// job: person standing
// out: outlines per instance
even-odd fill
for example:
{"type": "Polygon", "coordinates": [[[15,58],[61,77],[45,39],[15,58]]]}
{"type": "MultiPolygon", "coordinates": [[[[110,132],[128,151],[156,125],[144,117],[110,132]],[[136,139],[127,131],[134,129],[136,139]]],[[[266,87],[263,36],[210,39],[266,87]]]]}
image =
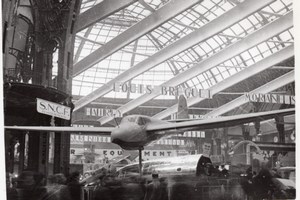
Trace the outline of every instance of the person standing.
{"type": "Polygon", "coordinates": [[[10,174],[8,173],[6,173],[6,190],[7,200],[17,200],[18,198],[18,193],[16,189],[17,188],[12,187],[10,174]]]}
{"type": "Polygon", "coordinates": [[[155,174],[152,174],[152,182],[147,185],[146,187],[146,191],[145,195],[144,200],[164,200],[166,196],[166,187],[160,182],[159,177],[157,173],[153,173],[155,174]]]}
{"type": "Polygon", "coordinates": [[[72,173],[71,173],[67,180],[67,187],[69,192],[70,198],[72,200],[83,200],[84,194],[83,189],[83,185],[79,183],[80,177],[80,173],[78,172],[74,172],[72,173]]]}

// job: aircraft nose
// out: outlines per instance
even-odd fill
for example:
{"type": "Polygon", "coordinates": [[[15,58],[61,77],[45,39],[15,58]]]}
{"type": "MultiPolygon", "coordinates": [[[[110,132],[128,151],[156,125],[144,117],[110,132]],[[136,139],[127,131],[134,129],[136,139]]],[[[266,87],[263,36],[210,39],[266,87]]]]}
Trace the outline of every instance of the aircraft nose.
{"type": "Polygon", "coordinates": [[[121,134],[125,131],[122,131],[118,128],[117,128],[113,130],[111,134],[111,141],[114,143],[118,144],[121,139],[122,141],[122,138],[123,134],[121,134]]]}

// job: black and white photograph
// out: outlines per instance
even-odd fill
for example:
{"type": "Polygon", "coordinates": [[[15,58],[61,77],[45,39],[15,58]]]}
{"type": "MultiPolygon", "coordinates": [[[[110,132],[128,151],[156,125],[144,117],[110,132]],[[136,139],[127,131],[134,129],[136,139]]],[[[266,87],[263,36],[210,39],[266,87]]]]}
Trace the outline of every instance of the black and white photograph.
{"type": "Polygon", "coordinates": [[[1,199],[6,200],[274,200],[297,199],[296,180],[296,81],[297,45],[297,23],[295,1],[291,0],[2,0],[1,19],[2,25],[1,88],[0,123],[2,132],[0,141],[1,199]]]}

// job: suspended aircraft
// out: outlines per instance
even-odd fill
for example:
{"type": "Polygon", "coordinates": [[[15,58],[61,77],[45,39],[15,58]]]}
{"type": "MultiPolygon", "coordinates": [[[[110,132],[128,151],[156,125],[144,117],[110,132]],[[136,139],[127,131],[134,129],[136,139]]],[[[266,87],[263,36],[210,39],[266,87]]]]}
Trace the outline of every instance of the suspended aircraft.
{"type": "Polygon", "coordinates": [[[258,120],[262,121],[274,118],[279,115],[283,116],[295,114],[295,108],[284,109],[264,112],[261,112],[214,118],[204,119],[188,119],[188,112],[186,99],[183,95],[179,96],[178,109],[178,120],[166,121],[143,115],[130,115],[123,117],[120,123],[115,127],[65,127],[43,126],[5,126],[5,129],[12,130],[47,132],[58,132],[81,133],[108,135],[110,135],[113,143],[117,144],[122,148],[128,150],[139,150],[139,157],[140,171],[142,167],[142,149],[148,144],[168,135],[184,133],[185,131],[200,130],[229,127],[253,122],[258,120]]]}
{"type": "Polygon", "coordinates": [[[199,130],[204,130],[208,129],[229,127],[253,122],[258,120],[261,121],[268,120],[280,115],[283,116],[295,114],[295,108],[284,109],[271,111],[253,113],[205,119],[187,119],[187,105],[185,97],[182,94],[179,98],[178,109],[178,118],[180,119],[167,121],[143,115],[130,115],[123,117],[120,123],[115,127],[70,127],[38,126],[5,126],[5,129],[10,130],[36,131],[57,132],[84,133],[100,135],[110,135],[113,143],[117,144],[122,148],[128,150],[134,150],[143,149],[143,147],[156,140],[168,135],[182,133],[186,131],[199,130]]]}

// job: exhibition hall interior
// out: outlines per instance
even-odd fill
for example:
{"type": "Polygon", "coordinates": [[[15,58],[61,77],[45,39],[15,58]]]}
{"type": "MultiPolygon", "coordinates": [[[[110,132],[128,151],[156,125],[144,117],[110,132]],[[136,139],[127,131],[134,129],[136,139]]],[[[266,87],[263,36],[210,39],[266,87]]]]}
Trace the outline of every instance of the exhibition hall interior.
{"type": "Polygon", "coordinates": [[[202,199],[229,200],[296,199],[296,175],[295,72],[294,25],[293,0],[79,0],[2,0],[2,64],[3,84],[4,142],[6,189],[6,200],[171,200],[202,199]]]}

